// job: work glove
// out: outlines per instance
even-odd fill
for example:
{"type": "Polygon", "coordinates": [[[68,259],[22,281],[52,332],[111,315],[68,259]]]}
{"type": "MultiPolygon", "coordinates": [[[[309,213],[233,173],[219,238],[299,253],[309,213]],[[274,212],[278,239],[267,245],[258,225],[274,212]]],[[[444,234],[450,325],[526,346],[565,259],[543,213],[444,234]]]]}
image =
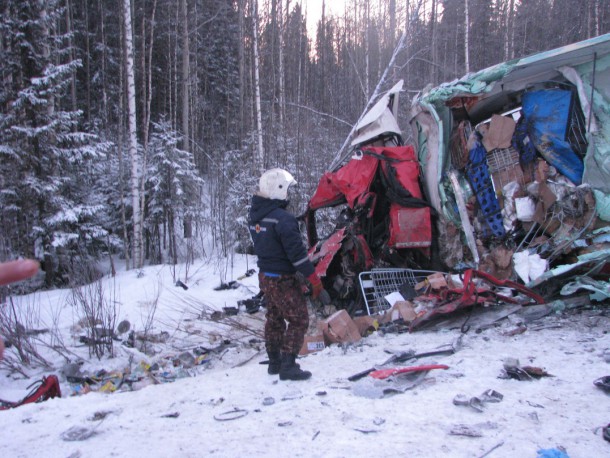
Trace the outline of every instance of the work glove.
{"type": "Polygon", "coordinates": [[[312,298],[320,301],[324,305],[328,305],[332,302],[330,296],[326,290],[324,289],[321,280],[315,272],[307,278],[310,283],[312,288],[312,298]]]}
{"type": "Polygon", "coordinates": [[[307,278],[311,285],[311,291],[312,297],[317,300],[320,294],[324,289],[321,281],[318,275],[314,272],[307,278]]]}

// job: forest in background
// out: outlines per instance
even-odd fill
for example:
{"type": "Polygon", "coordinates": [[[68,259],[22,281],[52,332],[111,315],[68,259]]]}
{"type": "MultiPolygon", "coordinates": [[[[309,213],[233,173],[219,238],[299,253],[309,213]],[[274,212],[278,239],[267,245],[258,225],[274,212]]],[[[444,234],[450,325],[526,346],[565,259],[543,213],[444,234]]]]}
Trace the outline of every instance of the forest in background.
{"type": "Polygon", "coordinates": [[[202,240],[209,235],[216,251],[225,256],[249,244],[245,223],[250,196],[262,169],[279,166],[292,170],[301,187],[293,205],[302,210],[322,174],[334,160],[364,108],[400,79],[405,80],[401,125],[408,140],[407,111],[412,97],[428,85],[434,85],[501,62],[610,32],[610,2],[594,0],[346,0],[344,12],[336,17],[322,13],[313,38],[307,35],[306,8],[295,0],[2,0],[0,28],[0,260],[19,256],[39,258],[45,271],[44,287],[61,286],[89,280],[91,261],[119,253],[129,268],[141,268],[144,264],[185,262],[207,254],[202,240]]]}

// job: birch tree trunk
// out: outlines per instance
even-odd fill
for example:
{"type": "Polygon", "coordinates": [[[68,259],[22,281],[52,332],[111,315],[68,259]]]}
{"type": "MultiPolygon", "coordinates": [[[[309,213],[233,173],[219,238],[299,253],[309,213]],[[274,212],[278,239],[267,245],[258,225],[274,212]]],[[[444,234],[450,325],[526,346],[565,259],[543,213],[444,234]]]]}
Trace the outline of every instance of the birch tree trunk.
{"type": "MultiPolygon", "coordinates": [[[[102,84],[102,109],[101,116],[103,128],[105,133],[108,134],[108,99],[107,76],[107,72],[106,68],[107,62],[107,44],[103,11],[102,0],[98,4],[98,10],[100,21],[100,28],[102,47],[102,51],[101,66],[102,70],[101,74],[102,84]]],[[[122,101],[122,90],[120,98],[122,101]]]]}
{"type": "Polygon", "coordinates": [[[143,267],[142,221],[142,214],[140,204],[140,195],[139,187],[140,173],[138,161],[137,146],[137,135],[135,87],[132,21],[130,0],[123,0],[123,14],[125,33],[126,65],[128,112],[129,153],[131,166],[131,192],[133,211],[133,260],[135,269],[143,267]]]}
{"type": "MultiPolygon", "coordinates": [[[[284,127],[285,109],[285,94],[284,61],[284,56],[283,52],[284,46],[284,23],[285,25],[283,10],[283,0],[280,0],[279,5],[278,18],[279,16],[279,46],[278,50],[279,56],[279,114],[280,130],[282,135],[285,139],[284,127]]],[[[286,0],[286,13],[288,18],[290,0],[286,0]]]]}
{"type": "MultiPolygon", "coordinates": [[[[91,59],[90,40],[90,36],[88,32],[85,35],[85,59],[84,57],[85,71],[87,76],[86,79],[86,102],[85,119],[87,124],[89,124],[91,120],[92,113],[91,100],[91,64],[90,66],[91,59]]],[[[89,17],[88,2],[84,2],[85,21],[88,25],[89,21],[89,17]]]]}
{"type": "Polygon", "coordinates": [[[600,14],[600,0],[594,0],[594,12],[593,16],[594,22],[594,32],[593,30],[594,35],[591,36],[599,36],[600,34],[600,20],[599,22],[600,14]]]}
{"type": "MultiPolygon", "coordinates": [[[[390,27],[388,40],[384,46],[388,51],[391,47],[394,42],[396,38],[396,0],[390,0],[388,13],[390,21],[390,27]]],[[[381,72],[381,67],[382,63],[380,58],[380,74],[381,72]]],[[[392,76],[395,77],[395,75],[392,76]]]]}
{"type": "Polygon", "coordinates": [[[143,92],[146,96],[143,105],[143,116],[144,120],[143,125],[143,140],[145,155],[146,155],[149,139],[149,131],[151,116],[152,90],[153,56],[155,20],[157,4],[157,0],[154,0],[150,20],[150,29],[148,43],[145,36],[143,27],[143,37],[142,39],[145,44],[143,55],[142,57],[144,62],[143,83],[143,92]]]}
{"type": "MultiPolygon", "coordinates": [[[[65,15],[66,13],[66,28],[69,35],[68,41],[69,43],[69,59],[71,63],[74,59],[75,61],[74,50],[74,41],[72,35],[74,33],[72,15],[72,6],[70,0],[66,0],[65,15]]],[[[75,111],[77,110],[76,93],[76,75],[74,71],[70,79],[70,88],[71,110],[75,111]]]]}
{"type": "Polygon", "coordinates": [[[370,96],[370,38],[369,34],[370,20],[370,3],[366,1],[364,9],[364,42],[365,64],[365,81],[366,97],[369,98],[370,96]]]}
{"type": "Polygon", "coordinates": [[[514,43],[514,0],[505,0],[504,7],[504,14],[505,18],[504,21],[505,25],[504,38],[504,60],[511,60],[514,56],[513,57],[514,43]]]}
{"type": "Polygon", "coordinates": [[[189,116],[190,112],[189,108],[190,94],[190,46],[188,22],[187,0],[181,0],[181,7],[182,41],[182,66],[181,70],[182,84],[182,91],[181,116],[183,140],[182,149],[186,151],[190,151],[190,141],[189,116]]]}
{"type": "Polygon", "coordinates": [[[245,0],[238,0],[238,28],[239,32],[238,53],[239,77],[239,139],[244,138],[244,130],[246,116],[245,115],[245,99],[244,94],[246,89],[245,66],[245,53],[244,44],[246,35],[245,30],[244,19],[246,15],[246,11],[245,0]]]}
{"type": "Polygon", "coordinates": [[[469,4],[468,0],[465,0],[465,11],[464,34],[464,44],[465,66],[465,72],[468,73],[470,72],[470,68],[469,51],[470,48],[469,43],[469,4]]]}
{"type": "MultiPolygon", "coordinates": [[[[149,134],[149,130],[151,115],[152,89],[152,53],[154,41],[154,31],[157,0],[154,0],[151,14],[150,25],[150,34],[148,44],[146,40],[145,26],[142,27],[142,41],[144,44],[144,48],[142,52],[143,68],[142,86],[143,86],[143,131],[142,129],[143,152],[141,174],[139,178],[140,194],[140,208],[143,215],[145,211],[145,185],[147,178],[147,167],[149,134]]],[[[146,19],[144,14],[143,20],[143,24],[145,24],[146,19]]],[[[146,250],[146,256],[148,256],[148,250],[146,250]]],[[[147,241],[149,236],[147,232],[147,241]]]]}
{"type": "Polygon", "coordinates": [[[304,45],[303,40],[303,35],[299,29],[298,38],[299,36],[298,46],[297,81],[297,86],[296,88],[297,92],[296,96],[297,104],[297,155],[296,164],[300,166],[302,157],[302,141],[301,136],[302,114],[301,106],[302,98],[302,76],[303,72],[302,69],[303,65],[302,50],[304,45]]]}
{"type": "Polygon", "coordinates": [[[259,65],[258,34],[258,0],[252,0],[252,6],[253,42],[254,66],[254,82],[255,96],[257,141],[257,153],[255,159],[256,166],[262,173],[264,166],[264,160],[263,137],[261,103],[260,88],[259,65]]]}
{"type": "MultiPolygon", "coordinates": [[[[130,269],[131,254],[128,242],[129,238],[126,213],[125,184],[123,180],[125,163],[123,157],[123,152],[124,146],[123,142],[125,137],[124,126],[125,128],[124,109],[125,96],[124,86],[125,82],[124,73],[124,65],[120,65],[119,86],[119,105],[118,142],[117,146],[118,150],[119,184],[120,213],[121,217],[122,231],[125,248],[124,252],[125,260],[125,266],[126,270],[130,269]]],[[[124,63],[126,60],[126,49],[124,36],[125,34],[125,21],[123,20],[120,27],[121,57],[124,63]]],[[[120,14],[123,15],[123,10],[120,14]]]]}
{"type": "Polygon", "coordinates": [[[438,71],[438,60],[437,37],[437,0],[432,0],[430,16],[430,43],[431,51],[430,74],[430,82],[435,86],[438,82],[438,77],[437,79],[438,71]]]}

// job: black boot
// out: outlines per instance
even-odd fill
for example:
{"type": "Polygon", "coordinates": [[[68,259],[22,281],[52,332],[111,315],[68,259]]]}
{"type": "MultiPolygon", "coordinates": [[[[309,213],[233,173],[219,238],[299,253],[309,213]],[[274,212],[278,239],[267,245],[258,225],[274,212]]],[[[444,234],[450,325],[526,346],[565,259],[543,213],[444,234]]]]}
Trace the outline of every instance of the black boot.
{"type": "Polygon", "coordinates": [[[281,365],[281,356],[279,351],[266,351],[269,359],[268,368],[268,374],[273,375],[279,374],[281,365]]]}
{"type": "Polygon", "coordinates": [[[281,365],[279,373],[280,377],[280,380],[292,380],[296,381],[301,380],[308,380],[311,376],[311,372],[301,370],[298,364],[295,363],[296,355],[292,354],[282,353],[281,356],[281,365]]]}

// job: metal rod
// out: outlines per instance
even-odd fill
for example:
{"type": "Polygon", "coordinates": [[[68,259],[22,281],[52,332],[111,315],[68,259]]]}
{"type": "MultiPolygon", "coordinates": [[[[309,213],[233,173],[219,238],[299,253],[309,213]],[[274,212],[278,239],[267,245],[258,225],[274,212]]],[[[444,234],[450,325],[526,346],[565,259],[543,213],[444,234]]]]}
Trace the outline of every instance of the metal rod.
{"type": "Polygon", "coordinates": [[[589,117],[587,129],[587,132],[590,132],[590,129],[592,113],[594,95],[595,81],[596,67],[597,57],[597,53],[595,52],[594,51],[593,70],[591,84],[591,97],[589,111],[589,117]]]}

